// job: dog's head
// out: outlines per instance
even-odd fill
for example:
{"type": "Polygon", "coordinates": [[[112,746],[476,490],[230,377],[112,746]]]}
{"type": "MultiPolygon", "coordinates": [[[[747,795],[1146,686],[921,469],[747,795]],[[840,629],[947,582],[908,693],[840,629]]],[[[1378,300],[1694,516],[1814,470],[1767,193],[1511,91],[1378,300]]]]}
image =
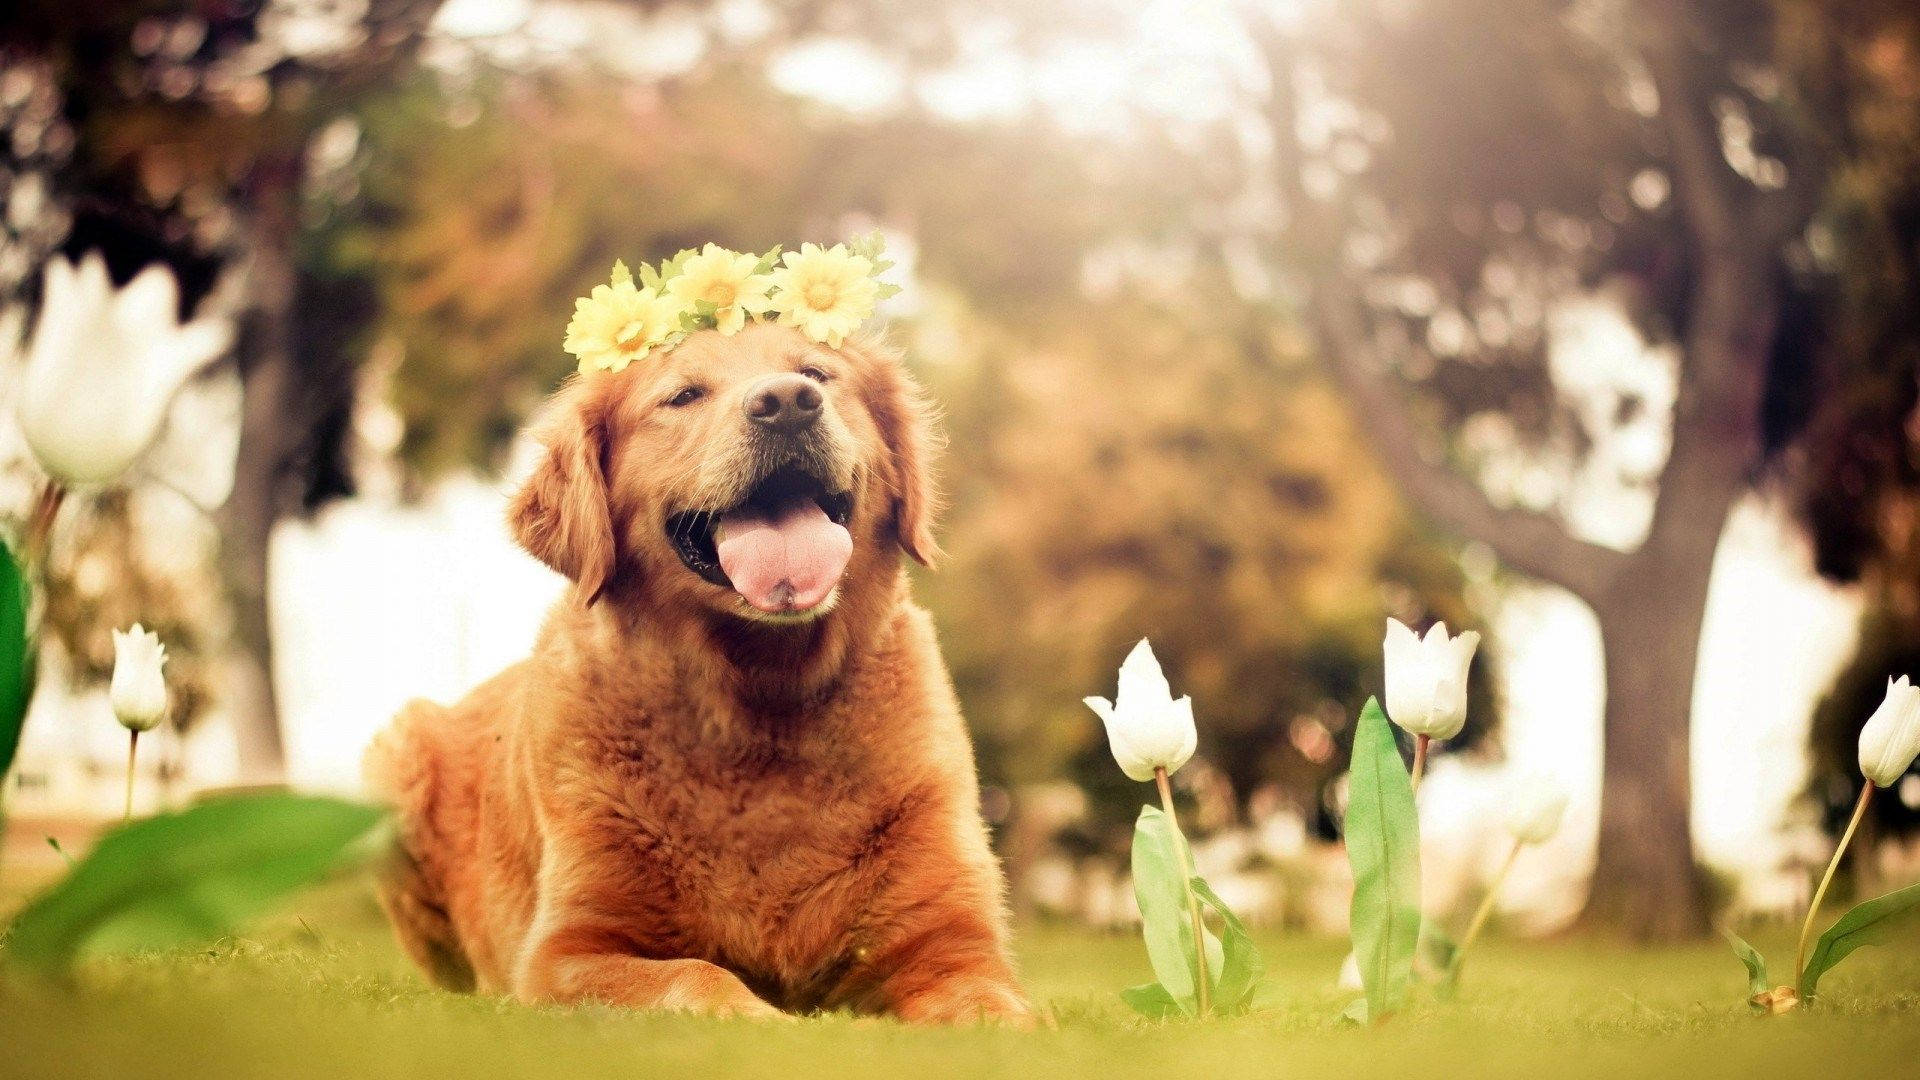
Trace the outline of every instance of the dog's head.
{"type": "Polygon", "coordinates": [[[927,564],[935,557],[927,408],[896,356],[874,344],[850,342],[835,350],[815,343],[789,327],[755,322],[729,337],[705,330],[618,373],[596,373],[575,379],[557,395],[541,437],[547,452],[508,510],[511,527],[528,551],[573,580],[583,602],[614,595],[716,612],[762,623],[809,622],[829,613],[850,583],[890,577],[900,550],[927,564]]]}

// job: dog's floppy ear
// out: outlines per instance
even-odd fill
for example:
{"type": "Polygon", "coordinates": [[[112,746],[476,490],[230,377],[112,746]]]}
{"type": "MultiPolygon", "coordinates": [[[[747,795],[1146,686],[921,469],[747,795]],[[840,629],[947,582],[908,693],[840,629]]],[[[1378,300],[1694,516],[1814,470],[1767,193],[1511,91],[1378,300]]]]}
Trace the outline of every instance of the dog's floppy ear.
{"type": "Polygon", "coordinates": [[[940,445],[933,426],[933,406],[909,375],[897,354],[881,345],[865,342],[844,347],[843,351],[858,351],[867,361],[867,406],[889,451],[892,465],[893,519],[899,542],[905,553],[925,565],[933,566],[940,554],[932,529],[940,506],[931,462],[940,445]]]}
{"type": "Polygon", "coordinates": [[[600,596],[613,572],[617,554],[604,464],[607,436],[606,407],[600,397],[577,380],[556,395],[540,438],[547,452],[508,508],[508,523],[519,543],[538,559],[575,581],[583,603],[591,604],[600,596]]]}

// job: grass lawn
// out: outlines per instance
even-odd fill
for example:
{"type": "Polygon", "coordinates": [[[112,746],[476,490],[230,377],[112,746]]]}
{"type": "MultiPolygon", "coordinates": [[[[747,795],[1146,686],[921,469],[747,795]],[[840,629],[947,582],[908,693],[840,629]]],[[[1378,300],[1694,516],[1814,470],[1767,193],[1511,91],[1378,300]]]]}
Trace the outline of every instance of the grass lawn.
{"type": "MultiPolygon", "coordinates": [[[[1635,952],[1595,942],[1490,942],[1472,966],[1459,1002],[1422,1005],[1374,1030],[1345,1027],[1334,1018],[1350,996],[1332,985],[1344,941],[1265,935],[1269,974],[1258,1010],[1231,1021],[1157,1025],[1132,1018],[1113,993],[1149,976],[1136,938],[1040,927],[1023,932],[1017,946],[1029,987],[1054,1016],[1054,1028],[1030,1034],[996,1029],[926,1030],[836,1016],[779,1024],[637,1015],[606,1008],[543,1009],[438,992],[422,984],[393,947],[364,881],[357,878],[318,888],[242,938],[170,954],[94,963],[73,990],[0,979],[0,1076],[92,1078],[525,1077],[546,1078],[755,1076],[937,1078],[965,1076],[1075,1077],[1476,1076],[1920,1076],[1920,950],[1863,950],[1829,978],[1818,1010],[1758,1021],[1742,1005],[1743,975],[1720,944],[1635,952]]],[[[1756,942],[1783,966],[1791,952],[1790,933],[1783,929],[1756,942]]]]}

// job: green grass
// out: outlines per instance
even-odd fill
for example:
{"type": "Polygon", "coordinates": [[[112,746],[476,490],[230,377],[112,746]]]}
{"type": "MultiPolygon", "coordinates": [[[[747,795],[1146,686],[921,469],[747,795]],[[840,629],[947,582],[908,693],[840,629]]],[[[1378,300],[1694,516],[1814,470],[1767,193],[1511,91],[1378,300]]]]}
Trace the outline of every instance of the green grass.
{"type": "MultiPolygon", "coordinates": [[[[1479,1076],[1912,1076],[1920,1057],[1920,950],[1864,950],[1833,975],[1818,1010],[1766,1020],[1748,1016],[1740,967],[1718,943],[1640,952],[1592,941],[1525,943],[1491,941],[1472,966],[1461,999],[1450,1005],[1424,1004],[1378,1028],[1357,1029],[1334,1020],[1350,995],[1332,985],[1345,942],[1263,934],[1270,975],[1255,1014],[1225,1022],[1153,1024],[1130,1017],[1113,993],[1149,976],[1138,939],[1043,927],[1022,932],[1017,946],[1028,985],[1055,1020],[1052,1029],[1029,1033],[992,1029],[930,1030],[836,1016],[776,1024],[640,1015],[607,1008],[536,1008],[436,991],[422,984],[393,947],[363,881],[356,879],[318,889],[247,935],[201,949],[92,963],[72,988],[0,979],[0,1077],[104,1078],[513,1077],[553,1078],[754,1076],[937,1079],[968,1076],[1072,1077],[1479,1076]]],[[[1783,931],[1757,943],[1783,961],[1792,944],[1783,931]]]]}

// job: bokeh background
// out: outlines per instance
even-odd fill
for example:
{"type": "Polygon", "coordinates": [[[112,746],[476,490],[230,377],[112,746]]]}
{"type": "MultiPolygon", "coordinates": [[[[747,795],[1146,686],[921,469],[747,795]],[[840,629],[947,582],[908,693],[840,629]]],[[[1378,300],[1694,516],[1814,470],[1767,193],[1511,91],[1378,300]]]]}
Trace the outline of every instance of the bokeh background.
{"type": "MultiPolygon", "coordinates": [[[[985,802],[1025,917],[1126,923],[1125,840],[1145,790],[1121,777],[1081,696],[1108,692],[1125,649],[1146,635],[1200,719],[1200,757],[1179,775],[1204,875],[1250,920],[1337,929],[1349,898],[1337,827],[1351,718],[1379,685],[1383,619],[1483,629],[1470,724],[1423,785],[1428,903],[1444,911],[1474,902],[1504,853],[1496,806],[1504,773],[1548,772],[1575,793],[1567,829],[1519,864],[1502,913],[1537,930],[1586,919],[1648,938],[1701,934],[1713,916],[1795,913],[1858,786],[1852,740],[1891,674],[1920,675],[1920,13],[1903,0],[1027,0],[729,0],[680,4],[511,0],[15,0],[0,19],[0,354],[16,351],[49,258],[102,251],[117,282],[162,261],[182,283],[182,315],[231,320],[237,345],[186,389],[138,483],[82,497],[56,535],[42,684],[7,798],[11,857],[57,859],[41,842],[117,813],[125,745],[103,697],[113,629],[141,619],[168,641],[178,707],[138,783],[145,809],[239,783],[357,791],[359,749],[408,697],[452,698],[523,653],[561,582],[508,541],[500,513],[527,450],[520,427],[572,365],[558,346],[572,304],[618,256],[637,263],[711,240],[748,251],[881,229],[902,263],[882,318],[944,410],[947,563],[920,579],[977,740],[985,802]]],[[[1862,886],[1912,881],[1920,775],[1878,804],[1849,876],[1862,886]]],[[[24,516],[37,478],[9,424],[0,507],[24,516]]]]}

